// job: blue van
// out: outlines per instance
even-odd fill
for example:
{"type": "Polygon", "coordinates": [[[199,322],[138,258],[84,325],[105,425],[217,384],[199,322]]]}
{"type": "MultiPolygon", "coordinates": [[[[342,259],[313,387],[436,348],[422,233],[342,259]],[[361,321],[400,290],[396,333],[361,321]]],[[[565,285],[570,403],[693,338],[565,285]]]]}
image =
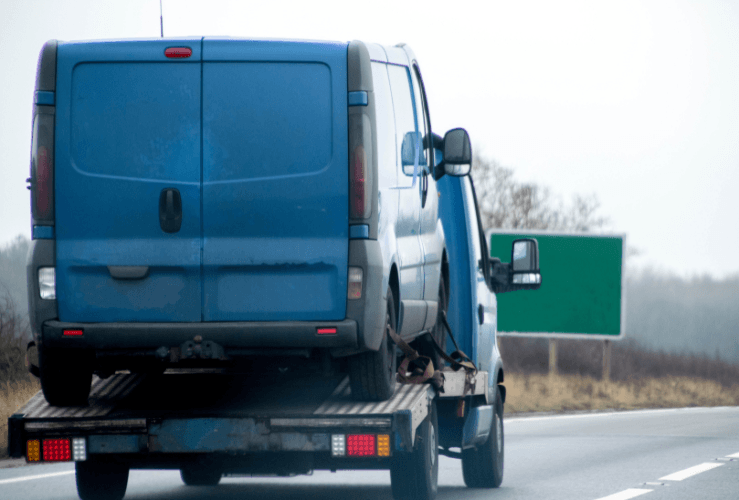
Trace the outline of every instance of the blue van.
{"type": "Polygon", "coordinates": [[[449,297],[448,262],[443,228],[439,219],[437,182],[443,175],[466,176],[471,164],[470,139],[463,129],[450,130],[443,138],[433,133],[423,81],[414,53],[405,45],[391,47],[362,43],[203,38],[46,43],[39,56],[34,102],[31,171],[33,241],[28,262],[29,305],[42,389],[50,404],[62,406],[86,404],[93,372],[103,377],[118,370],[155,371],[175,367],[223,367],[238,360],[303,358],[337,364],[349,373],[352,393],[357,400],[385,400],[394,393],[396,349],[386,330],[393,329],[423,353],[431,354],[432,336],[443,345],[445,338],[437,320],[449,297]]]}

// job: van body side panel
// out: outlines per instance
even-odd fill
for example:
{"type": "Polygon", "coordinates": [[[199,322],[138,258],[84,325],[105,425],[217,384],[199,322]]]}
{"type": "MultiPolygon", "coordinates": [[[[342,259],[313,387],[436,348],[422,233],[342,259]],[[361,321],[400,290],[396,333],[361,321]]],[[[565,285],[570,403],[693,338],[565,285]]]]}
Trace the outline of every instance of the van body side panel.
{"type": "Polygon", "coordinates": [[[56,146],[56,271],[59,320],[65,322],[192,322],[201,320],[200,240],[200,69],[200,39],[177,41],[96,42],[60,44],[58,48],[56,146]],[[162,189],[177,189],[181,196],[182,225],[177,233],[165,233],[160,226],[159,202],[162,189]],[[171,60],[164,56],[165,47],[188,46],[194,52],[189,59],[171,60]],[[146,267],[148,272],[134,280],[130,273],[111,272],[109,265],[124,270],[128,267],[146,267]]]}
{"type": "Polygon", "coordinates": [[[340,320],[345,318],[349,235],[348,212],[347,44],[205,39],[203,49],[203,313],[205,321],[295,321],[340,320]]]}

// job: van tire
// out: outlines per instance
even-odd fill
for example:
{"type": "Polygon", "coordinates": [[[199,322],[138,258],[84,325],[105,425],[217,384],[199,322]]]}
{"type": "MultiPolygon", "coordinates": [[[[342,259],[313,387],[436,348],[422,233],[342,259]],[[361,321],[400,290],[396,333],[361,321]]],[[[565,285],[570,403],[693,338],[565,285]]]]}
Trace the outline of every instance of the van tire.
{"type": "Polygon", "coordinates": [[[491,423],[491,430],[487,441],[481,446],[462,451],[462,467],[465,484],[471,488],[496,488],[500,486],[503,478],[504,460],[503,408],[502,398],[499,390],[496,390],[496,396],[493,421],[491,423]]]}
{"type": "Polygon", "coordinates": [[[394,300],[392,290],[388,288],[385,328],[379,351],[369,351],[353,356],[349,360],[349,372],[352,397],[357,401],[384,401],[391,398],[395,391],[397,363],[395,344],[387,333],[387,328],[397,328],[394,300]]]}
{"type": "Polygon", "coordinates": [[[181,479],[187,486],[215,486],[220,482],[222,475],[221,471],[215,468],[201,467],[185,467],[180,470],[181,479]]]}
{"type": "Polygon", "coordinates": [[[435,401],[431,401],[429,413],[426,418],[420,425],[416,433],[415,441],[412,453],[396,453],[391,460],[390,470],[392,494],[395,500],[432,500],[436,497],[438,489],[438,479],[439,457],[438,453],[439,437],[438,419],[435,401]]]}
{"type": "Polygon", "coordinates": [[[53,406],[85,406],[90,392],[92,380],[92,369],[89,356],[76,350],[50,349],[40,347],[39,352],[39,364],[41,388],[48,403],[53,406]]]}
{"type": "Polygon", "coordinates": [[[112,463],[89,461],[75,462],[76,482],[79,497],[83,500],[120,500],[124,498],[127,487],[129,472],[128,466],[112,463]]]}

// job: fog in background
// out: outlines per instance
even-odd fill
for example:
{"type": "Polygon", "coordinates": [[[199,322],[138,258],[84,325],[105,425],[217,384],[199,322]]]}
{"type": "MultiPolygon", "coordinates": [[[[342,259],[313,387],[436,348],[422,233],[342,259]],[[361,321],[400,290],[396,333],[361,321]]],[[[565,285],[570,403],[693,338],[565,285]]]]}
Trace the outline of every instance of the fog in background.
{"type": "MultiPolygon", "coordinates": [[[[477,156],[492,165],[486,177],[476,173],[482,204],[491,208],[485,226],[511,227],[515,220],[557,228],[625,233],[631,251],[627,262],[626,335],[645,347],[680,353],[697,353],[739,363],[739,223],[739,195],[739,3],[722,0],[673,0],[592,2],[585,0],[510,2],[500,0],[412,3],[384,0],[356,5],[328,0],[267,2],[163,0],[165,36],[221,36],[339,40],[358,39],[385,44],[408,43],[417,55],[425,81],[434,131],[440,134],[458,125],[469,129],[477,156]],[[506,196],[497,200],[484,193],[486,183],[506,196]],[[503,205],[516,210],[496,212],[503,205]]],[[[26,312],[25,257],[30,232],[29,199],[25,184],[29,169],[32,99],[37,56],[48,39],[72,40],[159,37],[159,2],[155,0],[104,1],[88,0],[7,0],[0,3],[0,289],[0,294],[8,293],[20,311],[26,312]]]]}

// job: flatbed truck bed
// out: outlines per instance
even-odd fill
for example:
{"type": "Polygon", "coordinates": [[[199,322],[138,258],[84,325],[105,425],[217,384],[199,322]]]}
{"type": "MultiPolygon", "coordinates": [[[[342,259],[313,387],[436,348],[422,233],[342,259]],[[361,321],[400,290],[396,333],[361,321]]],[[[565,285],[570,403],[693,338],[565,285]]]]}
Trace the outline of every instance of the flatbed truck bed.
{"type": "MultiPolygon", "coordinates": [[[[17,458],[24,457],[29,461],[76,461],[78,466],[86,463],[115,464],[128,469],[216,470],[218,478],[225,474],[265,474],[288,475],[309,473],[313,470],[368,469],[389,469],[403,456],[413,456],[418,446],[417,431],[435,409],[437,400],[446,400],[455,409],[463,401],[482,400],[487,392],[487,372],[477,372],[465,394],[465,373],[446,368],[442,393],[429,384],[399,385],[392,399],[381,402],[357,402],[352,400],[348,377],[272,372],[260,375],[202,370],[151,375],[118,373],[106,379],[95,379],[88,405],[84,407],[57,407],[49,405],[40,392],[9,419],[10,455],[17,458]]],[[[455,425],[472,441],[491,424],[484,414],[470,410],[455,425]]]]}

